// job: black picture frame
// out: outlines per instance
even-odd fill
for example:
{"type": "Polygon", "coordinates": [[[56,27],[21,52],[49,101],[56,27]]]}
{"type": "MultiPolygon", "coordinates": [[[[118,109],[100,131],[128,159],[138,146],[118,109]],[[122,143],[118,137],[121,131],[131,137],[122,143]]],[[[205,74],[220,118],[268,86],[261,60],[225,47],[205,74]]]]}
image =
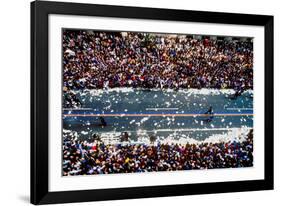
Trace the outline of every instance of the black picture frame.
{"type": "Polygon", "coordinates": [[[273,91],[273,16],[242,14],[209,12],[163,9],[100,5],[73,3],[35,1],[31,3],[31,184],[31,203],[38,204],[63,203],[108,200],[138,198],[157,197],[183,195],[205,194],[248,191],[259,190],[272,190],[274,185],[273,176],[273,91]],[[49,114],[48,105],[50,104],[48,94],[48,16],[50,14],[76,15],[145,19],[198,22],[231,24],[264,26],[265,30],[265,45],[264,50],[265,64],[264,63],[265,74],[264,78],[265,84],[265,145],[264,150],[265,166],[264,171],[265,176],[264,180],[240,181],[209,183],[156,186],[108,189],[78,190],[55,192],[49,192],[48,187],[48,118],[49,114]]]}

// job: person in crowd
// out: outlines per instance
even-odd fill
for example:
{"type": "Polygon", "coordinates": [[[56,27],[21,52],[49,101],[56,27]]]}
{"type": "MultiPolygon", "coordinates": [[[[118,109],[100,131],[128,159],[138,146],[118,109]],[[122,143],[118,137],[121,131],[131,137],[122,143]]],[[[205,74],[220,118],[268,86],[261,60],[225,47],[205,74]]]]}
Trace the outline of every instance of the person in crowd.
{"type": "Polygon", "coordinates": [[[207,115],[207,119],[204,120],[204,121],[209,123],[210,122],[213,120],[214,116],[214,114],[212,106],[208,107],[210,108],[203,114],[207,115]]]}
{"type": "Polygon", "coordinates": [[[123,142],[128,142],[129,140],[129,136],[128,132],[123,132],[121,135],[120,141],[123,142]]]}
{"type": "Polygon", "coordinates": [[[105,121],[104,117],[100,116],[102,117],[99,117],[100,121],[100,125],[103,127],[107,126],[107,122],[105,121]]]}

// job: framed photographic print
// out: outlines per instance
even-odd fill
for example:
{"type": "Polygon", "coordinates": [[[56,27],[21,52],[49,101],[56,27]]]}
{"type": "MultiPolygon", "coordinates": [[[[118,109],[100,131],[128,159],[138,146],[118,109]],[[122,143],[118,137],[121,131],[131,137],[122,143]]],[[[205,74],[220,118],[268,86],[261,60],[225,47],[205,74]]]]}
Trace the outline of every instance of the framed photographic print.
{"type": "Polygon", "coordinates": [[[273,16],[192,11],[69,3],[36,1],[31,3],[31,204],[42,204],[105,200],[201,194],[273,189],[273,16]]]}

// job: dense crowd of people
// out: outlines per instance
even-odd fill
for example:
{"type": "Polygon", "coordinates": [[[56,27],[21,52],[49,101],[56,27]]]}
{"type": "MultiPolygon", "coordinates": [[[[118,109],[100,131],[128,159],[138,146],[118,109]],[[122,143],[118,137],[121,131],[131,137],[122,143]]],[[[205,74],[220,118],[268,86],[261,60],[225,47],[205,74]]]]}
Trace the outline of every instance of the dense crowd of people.
{"type": "Polygon", "coordinates": [[[230,88],[238,90],[252,89],[253,85],[253,43],[251,39],[240,39],[232,40],[225,38],[214,38],[202,36],[199,39],[189,35],[176,35],[145,33],[123,32],[82,31],[78,30],[65,30],[63,33],[63,76],[64,90],[93,89],[120,87],[163,88],[171,88],[175,89],[184,88],[230,88]]]}
{"type": "Polygon", "coordinates": [[[253,166],[253,131],[251,130],[246,138],[243,142],[236,141],[216,143],[209,143],[187,144],[183,145],[179,144],[166,144],[162,143],[154,144],[125,144],[121,143],[113,144],[104,144],[100,137],[95,134],[87,140],[80,140],[72,131],[64,132],[63,151],[63,176],[86,175],[99,174],[122,173],[148,172],[157,171],[191,170],[196,169],[228,168],[249,167],[253,166]]]}

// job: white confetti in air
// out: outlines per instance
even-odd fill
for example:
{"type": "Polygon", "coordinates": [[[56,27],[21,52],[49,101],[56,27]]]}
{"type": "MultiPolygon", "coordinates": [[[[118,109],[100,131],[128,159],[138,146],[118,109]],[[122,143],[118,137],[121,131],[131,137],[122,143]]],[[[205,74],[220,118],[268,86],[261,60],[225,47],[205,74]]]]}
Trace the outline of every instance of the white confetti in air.
{"type": "Polygon", "coordinates": [[[140,123],[143,123],[149,119],[149,117],[145,117],[141,119],[140,123]]]}
{"type": "Polygon", "coordinates": [[[131,121],[128,123],[133,124],[135,122],[135,119],[131,121]]]}
{"type": "Polygon", "coordinates": [[[89,133],[85,131],[81,131],[81,134],[86,135],[89,133]]]}

